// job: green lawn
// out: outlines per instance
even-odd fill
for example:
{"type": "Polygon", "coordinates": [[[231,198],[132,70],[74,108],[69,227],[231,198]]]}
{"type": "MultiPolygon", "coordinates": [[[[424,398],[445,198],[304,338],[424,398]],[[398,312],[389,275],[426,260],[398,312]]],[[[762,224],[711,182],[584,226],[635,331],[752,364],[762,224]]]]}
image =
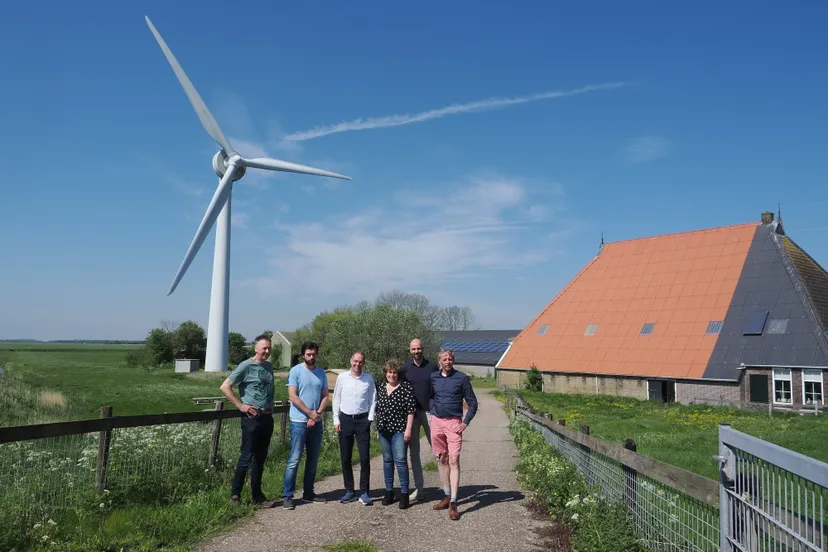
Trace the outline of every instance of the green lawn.
{"type": "Polygon", "coordinates": [[[577,430],[581,424],[588,424],[591,435],[620,444],[629,438],[635,440],[639,453],[717,480],[717,465],[711,457],[718,453],[718,423],[729,423],[733,428],[828,463],[828,419],[825,415],[769,414],[738,409],[698,405],[671,404],[601,395],[581,395],[520,391],[521,396],[536,409],[552,413],[555,419],[566,419],[566,427],[577,430]]]}
{"type": "MultiPolygon", "coordinates": [[[[30,408],[0,408],[0,425],[49,420],[97,418],[102,406],[112,406],[114,415],[131,415],[172,412],[199,411],[211,405],[195,405],[191,398],[221,396],[219,386],[227,374],[206,373],[176,374],[172,367],[153,370],[127,367],[125,360],[126,353],[136,345],[29,343],[0,343],[0,364],[6,367],[9,376],[33,396],[28,403],[30,408]]],[[[277,381],[277,400],[287,399],[286,388],[277,381]]],[[[5,404],[2,395],[15,391],[10,388],[0,392],[0,405],[5,404]]]]}

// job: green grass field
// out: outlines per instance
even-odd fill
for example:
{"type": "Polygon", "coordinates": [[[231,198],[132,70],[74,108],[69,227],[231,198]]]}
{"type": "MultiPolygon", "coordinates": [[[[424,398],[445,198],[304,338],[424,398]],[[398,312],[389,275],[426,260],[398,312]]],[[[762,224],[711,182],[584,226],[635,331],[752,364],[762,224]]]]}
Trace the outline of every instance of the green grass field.
{"type": "MultiPolygon", "coordinates": [[[[0,343],[0,362],[7,370],[9,375],[31,395],[27,408],[0,408],[0,425],[75,419],[98,418],[101,406],[112,406],[114,415],[131,415],[176,412],[199,411],[210,406],[193,404],[192,397],[220,397],[219,385],[227,375],[201,372],[189,374],[175,374],[173,367],[151,370],[127,367],[125,360],[126,353],[137,345],[34,343],[0,343]]],[[[277,383],[277,400],[287,399],[286,387],[277,383]]],[[[0,389],[0,407],[4,404],[3,393],[0,389]]]]}
{"type": "Polygon", "coordinates": [[[577,430],[581,424],[588,424],[591,435],[620,444],[629,438],[636,440],[637,452],[716,480],[718,465],[711,458],[718,453],[718,423],[730,423],[732,428],[828,463],[828,417],[823,415],[773,414],[721,407],[659,403],[618,397],[597,395],[578,395],[521,391],[521,396],[536,409],[552,413],[555,419],[566,419],[566,427],[577,430]]]}

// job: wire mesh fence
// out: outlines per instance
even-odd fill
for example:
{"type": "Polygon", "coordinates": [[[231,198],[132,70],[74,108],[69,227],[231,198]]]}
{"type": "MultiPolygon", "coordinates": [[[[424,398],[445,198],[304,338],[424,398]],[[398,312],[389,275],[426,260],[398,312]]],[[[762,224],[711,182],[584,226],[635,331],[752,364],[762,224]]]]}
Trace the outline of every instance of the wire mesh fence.
{"type": "MultiPolygon", "coordinates": [[[[642,544],[655,551],[674,552],[718,552],[720,548],[719,508],[710,503],[718,500],[718,496],[708,496],[703,500],[676,489],[649,475],[644,471],[631,468],[617,458],[586,446],[560,432],[552,430],[522,408],[515,408],[514,414],[527,422],[536,430],[584,475],[586,482],[596,490],[596,495],[606,500],[625,505],[642,540],[642,544]]],[[[677,477],[681,477],[681,470],[675,468],[677,477]]],[[[716,483],[711,481],[709,487],[715,487],[716,483]]]]}
{"type": "MultiPolygon", "coordinates": [[[[86,426],[108,422],[117,426],[119,418],[0,428],[0,518],[6,523],[28,527],[46,523],[61,510],[85,510],[91,507],[102,509],[128,503],[172,503],[185,496],[227,484],[240,452],[241,422],[239,413],[231,410],[199,413],[175,414],[169,416],[201,416],[199,421],[139,425],[141,416],[131,417],[131,427],[115,427],[102,431],[82,431],[86,426]],[[37,437],[37,433],[68,433],[63,435],[37,437]],[[208,419],[213,415],[224,419],[208,419]]],[[[276,412],[269,456],[276,456],[288,446],[289,430],[282,434],[282,429],[290,425],[279,423],[283,413],[276,412]]]]}

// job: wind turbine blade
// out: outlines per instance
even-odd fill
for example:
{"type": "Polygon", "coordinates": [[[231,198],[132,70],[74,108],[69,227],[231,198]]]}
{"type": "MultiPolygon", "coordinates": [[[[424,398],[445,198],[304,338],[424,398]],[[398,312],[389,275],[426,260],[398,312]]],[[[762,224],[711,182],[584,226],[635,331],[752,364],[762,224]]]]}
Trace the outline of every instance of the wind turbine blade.
{"type": "Polygon", "coordinates": [[[204,128],[210,135],[225,151],[229,155],[235,153],[234,149],[203,101],[192,83],[163,39],[150,20],[148,16],[145,16],[146,21],[169,63],[173,69],[181,85],[184,89],[204,128]]]}
{"type": "Polygon", "coordinates": [[[202,245],[219,215],[221,210],[224,206],[232,188],[232,178],[237,169],[236,165],[231,163],[228,167],[217,188],[205,214],[191,243],[186,253],[183,261],[178,271],[168,292],[168,296],[172,294],[183,277],[202,245]]]}
{"type": "Polygon", "coordinates": [[[243,158],[241,162],[247,167],[305,174],[329,177],[347,180],[351,180],[350,177],[336,173],[320,169],[270,158],[259,158],[249,159],[243,158]]]}

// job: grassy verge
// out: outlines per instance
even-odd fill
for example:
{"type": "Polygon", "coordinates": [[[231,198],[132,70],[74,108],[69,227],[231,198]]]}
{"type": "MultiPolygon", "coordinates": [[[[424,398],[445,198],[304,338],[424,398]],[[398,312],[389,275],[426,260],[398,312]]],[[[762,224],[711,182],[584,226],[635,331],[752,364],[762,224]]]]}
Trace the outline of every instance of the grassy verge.
{"type": "Polygon", "coordinates": [[[718,453],[718,423],[730,423],[733,428],[828,463],[828,449],[824,444],[828,439],[828,417],[780,413],[768,414],[733,408],[658,402],[602,395],[582,395],[521,391],[520,395],[536,409],[552,413],[556,419],[565,419],[568,427],[577,427],[581,424],[588,424],[592,435],[619,444],[630,438],[636,440],[637,452],[713,479],[717,479],[717,464],[711,460],[711,456],[718,453]]]}
{"type": "Polygon", "coordinates": [[[324,546],[323,548],[332,552],[378,552],[378,549],[370,541],[362,540],[348,540],[340,543],[324,546]]]}
{"type": "Polygon", "coordinates": [[[571,549],[580,552],[642,552],[646,550],[641,544],[634,530],[634,526],[622,506],[598,499],[574,465],[568,462],[555,448],[548,444],[540,433],[536,432],[524,421],[513,421],[510,430],[520,454],[520,460],[517,467],[518,479],[523,487],[535,493],[530,502],[530,508],[550,517],[566,527],[563,535],[556,531],[554,543],[548,543],[550,549],[567,550],[571,549]]]}
{"type": "Polygon", "coordinates": [[[493,376],[476,376],[469,374],[473,388],[480,389],[497,388],[497,382],[493,376]]]}

